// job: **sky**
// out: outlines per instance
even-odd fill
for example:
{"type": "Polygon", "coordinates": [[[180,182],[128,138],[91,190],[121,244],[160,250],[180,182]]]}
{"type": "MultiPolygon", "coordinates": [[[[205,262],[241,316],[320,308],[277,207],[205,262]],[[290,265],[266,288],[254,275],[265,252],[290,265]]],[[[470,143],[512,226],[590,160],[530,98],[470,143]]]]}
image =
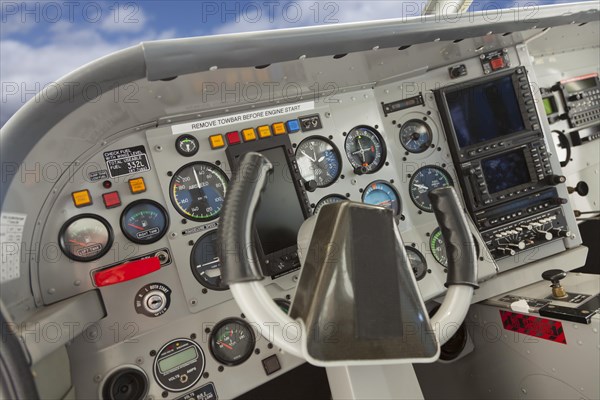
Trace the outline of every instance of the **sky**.
{"type": "MultiPolygon", "coordinates": [[[[403,17],[420,15],[426,2],[418,0],[376,0],[364,1],[344,0],[330,1],[302,0],[170,1],[163,0],[137,1],[83,1],[71,0],[49,1],[0,1],[0,79],[1,83],[0,126],[4,124],[16,110],[43,88],[73,70],[100,57],[144,41],[284,28],[403,17]]],[[[475,11],[536,4],[550,4],[571,2],[575,0],[475,0],[468,11],[475,11]]]]}

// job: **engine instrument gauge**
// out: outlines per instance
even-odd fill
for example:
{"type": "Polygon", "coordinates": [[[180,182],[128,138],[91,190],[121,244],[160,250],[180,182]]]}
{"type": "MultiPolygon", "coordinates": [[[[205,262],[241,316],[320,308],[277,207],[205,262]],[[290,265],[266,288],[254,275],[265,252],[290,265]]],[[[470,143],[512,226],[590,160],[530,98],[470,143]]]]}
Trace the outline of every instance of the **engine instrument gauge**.
{"type": "Polygon", "coordinates": [[[318,187],[322,188],[333,184],[338,178],[341,172],[341,158],[337,149],[333,143],[327,139],[316,137],[309,137],[301,142],[296,149],[296,158],[302,178],[307,181],[314,180],[318,187]]]}
{"type": "Polygon", "coordinates": [[[448,267],[448,260],[446,250],[445,241],[443,237],[441,229],[438,227],[431,233],[430,240],[430,247],[432,254],[436,261],[446,268],[448,267]]]}
{"type": "Polygon", "coordinates": [[[123,212],[121,216],[121,228],[125,236],[130,240],[139,244],[148,244],[156,242],[163,237],[168,228],[169,222],[166,210],[157,202],[150,200],[139,200],[128,205],[123,212]]]}
{"type": "Polygon", "coordinates": [[[401,205],[400,198],[395,188],[385,181],[374,181],[367,186],[363,191],[362,200],[364,203],[384,207],[393,210],[395,215],[399,214],[401,210],[401,205]]]}
{"type": "Polygon", "coordinates": [[[215,359],[224,365],[233,366],[241,364],[249,358],[254,350],[255,342],[255,338],[253,330],[251,326],[243,320],[236,318],[229,318],[220,322],[213,328],[210,338],[210,351],[215,359]]]}
{"type": "Polygon", "coordinates": [[[186,165],[175,173],[171,181],[170,194],[172,202],[178,212],[184,217],[194,221],[205,222],[217,218],[223,206],[227,188],[228,180],[224,172],[215,165],[203,162],[197,162],[186,165]]]}
{"type": "Polygon", "coordinates": [[[178,153],[186,157],[190,157],[196,154],[199,149],[199,145],[198,141],[194,136],[190,135],[182,135],[177,138],[175,146],[178,153]]]}
{"type": "Polygon", "coordinates": [[[420,209],[427,212],[432,212],[432,206],[429,197],[429,192],[433,189],[452,185],[453,183],[449,174],[443,169],[436,166],[425,166],[416,171],[410,180],[409,187],[410,196],[415,205],[420,209]]]}
{"type": "Polygon", "coordinates": [[[221,274],[221,263],[218,254],[217,231],[215,230],[202,236],[194,245],[191,252],[191,265],[192,271],[196,279],[204,286],[213,290],[225,290],[229,287],[223,282],[221,274]]]}
{"type": "Polygon", "coordinates": [[[316,215],[323,206],[327,204],[331,204],[348,200],[347,198],[341,195],[337,194],[333,194],[324,197],[317,203],[314,209],[313,214],[316,215]]]}
{"type": "Polygon", "coordinates": [[[427,265],[426,260],[422,253],[416,249],[412,247],[406,246],[407,255],[411,265],[414,274],[417,281],[421,280],[426,276],[427,272],[427,265]]]}
{"type": "Polygon", "coordinates": [[[64,224],[59,233],[59,245],[64,254],[72,260],[86,262],[92,261],[100,258],[108,252],[113,242],[113,232],[109,223],[104,219],[98,216],[90,214],[83,214],[70,219],[64,224]]]}
{"type": "Polygon", "coordinates": [[[194,341],[184,338],[179,338],[166,343],[158,352],[154,361],[153,369],[156,380],[164,389],[174,392],[181,392],[195,385],[201,377],[205,366],[205,358],[204,353],[199,345],[194,341]]]}
{"type": "Polygon", "coordinates": [[[422,153],[430,147],[433,137],[430,126],[422,120],[414,119],[408,121],[402,125],[399,135],[402,146],[409,152],[414,153],[422,153]]]}
{"type": "Polygon", "coordinates": [[[354,128],[347,134],[345,142],[345,152],[356,174],[364,174],[376,172],[383,166],[386,158],[386,150],[384,142],[380,134],[373,128],[366,126],[359,126],[354,128]]]}

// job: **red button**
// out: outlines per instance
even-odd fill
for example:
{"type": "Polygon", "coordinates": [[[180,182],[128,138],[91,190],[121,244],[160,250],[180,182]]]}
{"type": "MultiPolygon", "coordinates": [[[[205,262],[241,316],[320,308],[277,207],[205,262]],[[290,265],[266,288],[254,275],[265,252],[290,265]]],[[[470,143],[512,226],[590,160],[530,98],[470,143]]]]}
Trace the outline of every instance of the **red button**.
{"type": "Polygon", "coordinates": [[[94,273],[94,282],[97,287],[107,286],[134,279],[154,272],[160,269],[160,261],[157,256],[144,259],[128,262],[109,268],[94,273]]]}
{"type": "Polygon", "coordinates": [[[229,145],[233,145],[241,143],[241,139],[238,131],[234,131],[226,134],[226,137],[229,145]]]}
{"type": "Polygon", "coordinates": [[[495,70],[493,71],[500,69],[504,67],[504,62],[503,58],[499,57],[491,60],[490,63],[492,70],[495,70]]]}
{"type": "Polygon", "coordinates": [[[121,202],[120,197],[117,191],[112,192],[108,193],[102,195],[104,204],[107,209],[117,207],[121,205],[121,202]]]}

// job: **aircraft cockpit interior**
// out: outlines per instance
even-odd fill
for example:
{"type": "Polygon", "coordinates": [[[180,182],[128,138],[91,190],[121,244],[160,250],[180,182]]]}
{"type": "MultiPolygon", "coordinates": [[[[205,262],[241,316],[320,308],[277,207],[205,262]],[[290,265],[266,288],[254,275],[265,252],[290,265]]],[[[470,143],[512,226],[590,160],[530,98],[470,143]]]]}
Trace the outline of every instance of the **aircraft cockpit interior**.
{"type": "Polygon", "coordinates": [[[600,399],[600,229],[600,5],[595,1],[538,7],[531,18],[497,10],[441,17],[435,11],[419,17],[144,42],[83,65],[28,102],[1,129],[1,310],[0,399],[206,400],[229,399],[600,399]]]}

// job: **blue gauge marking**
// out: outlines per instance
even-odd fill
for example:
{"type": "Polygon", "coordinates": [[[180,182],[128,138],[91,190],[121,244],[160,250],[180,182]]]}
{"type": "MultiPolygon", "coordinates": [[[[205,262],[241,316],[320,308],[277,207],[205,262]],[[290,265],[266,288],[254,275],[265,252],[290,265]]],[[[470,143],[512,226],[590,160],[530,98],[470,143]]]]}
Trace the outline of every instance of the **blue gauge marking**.
{"type": "Polygon", "coordinates": [[[384,181],[375,181],[368,185],[363,192],[362,199],[364,203],[384,207],[393,210],[396,215],[400,213],[401,207],[400,198],[396,190],[388,183],[384,181]]]}
{"type": "Polygon", "coordinates": [[[406,150],[412,153],[422,153],[430,147],[433,137],[431,129],[428,124],[420,120],[413,119],[402,125],[400,132],[400,139],[401,143],[406,150]]]}
{"type": "Polygon", "coordinates": [[[409,186],[410,197],[416,206],[420,209],[427,212],[433,212],[431,203],[429,197],[429,192],[434,189],[442,187],[451,186],[453,183],[451,178],[447,171],[439,167],[430,165],[421,168],[415,172],[410,181],[409,186]]]}

